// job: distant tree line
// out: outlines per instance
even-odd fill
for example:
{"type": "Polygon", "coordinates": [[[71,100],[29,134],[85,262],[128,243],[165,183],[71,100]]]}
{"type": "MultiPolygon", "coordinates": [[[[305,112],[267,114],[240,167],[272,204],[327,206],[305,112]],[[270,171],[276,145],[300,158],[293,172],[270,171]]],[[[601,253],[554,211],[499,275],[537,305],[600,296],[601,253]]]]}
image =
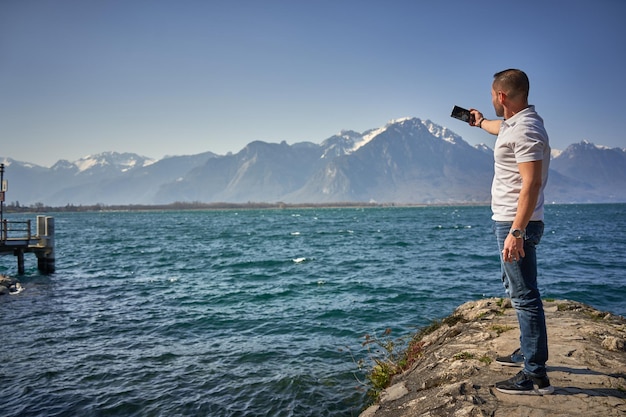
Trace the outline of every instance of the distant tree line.
{"type": "Polygon", "coordinates": [[[184,210],[212,210],[235,209],[275,209],[298,208],[315,208],[388,207],[397,206],[391,202],[387,204],[375,203],[351,202],[323,203],[307,203],[291,204],[282,202],[268,203],[258,202],[236,203],[217,202],[215,203],[191,202],[176,202],[168,204],[156,205],[135,204],[127,205],[107,205],[103,204],[83,205],[68,204],[60,207],[48,206],[40,202],[25,206],[16,201],[10,203],[5,206],[5,212],[10,213],[31,213],[54,212],[81,212],[114,211],[147,211],[184,210]]]}

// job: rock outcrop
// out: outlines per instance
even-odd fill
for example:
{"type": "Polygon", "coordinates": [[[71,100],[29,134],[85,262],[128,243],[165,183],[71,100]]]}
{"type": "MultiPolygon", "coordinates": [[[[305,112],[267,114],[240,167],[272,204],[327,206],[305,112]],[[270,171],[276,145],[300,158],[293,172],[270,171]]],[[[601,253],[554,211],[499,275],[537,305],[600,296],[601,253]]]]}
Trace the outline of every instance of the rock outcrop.
{"type": "Polygon", "coordinates": [[[495,382],[514,376],[521,368],[502,366],[494,362],[496,356],[513,352],[519,345],[519,333],[516,316],[508,301],[494,298],[465,303],[453,313],[457,320],[445,320],[437,330],[421,339],[423,343],[421,354],[408,370],[394,377],[390,387],[382,392],[378,403],[363,412],[360,417],[431,417],[440,416],[545,417],[586,416],[609,417],[626,415],[626,318],[602,312],[581,303],[561,300],[545,302],[550,354],[548,364],[548,375],[555,390],[553,395],[509,395],[501,393],[494,388],[495,382]]]}
{"type": "Polygon", "coordinates": [[[14,279],[4,275],[0,275],[0,295],[9,294],[15,294],[21,292],[23,289],[22,285],[14,279]]]}

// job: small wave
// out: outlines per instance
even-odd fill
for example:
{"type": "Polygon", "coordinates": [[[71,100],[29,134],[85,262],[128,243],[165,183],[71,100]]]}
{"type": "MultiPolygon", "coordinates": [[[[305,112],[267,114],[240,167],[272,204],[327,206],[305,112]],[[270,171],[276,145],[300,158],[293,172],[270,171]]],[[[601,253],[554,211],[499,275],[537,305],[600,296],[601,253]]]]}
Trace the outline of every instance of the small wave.
{"type": "Polygon", "coordinates": [[[305,257],[297,257],[299,258],[294,258],[292,261],[295,263],[302,263],[306,261],[308,259],[305,257]]]}
{"type": "Polygon", "coordinates": [[[468,229],[472,229],[472,225],[467,225],[463,226],[463,225],[444,226],[440,224],[432,228],[436,230],[449,230],[468,229]]]}

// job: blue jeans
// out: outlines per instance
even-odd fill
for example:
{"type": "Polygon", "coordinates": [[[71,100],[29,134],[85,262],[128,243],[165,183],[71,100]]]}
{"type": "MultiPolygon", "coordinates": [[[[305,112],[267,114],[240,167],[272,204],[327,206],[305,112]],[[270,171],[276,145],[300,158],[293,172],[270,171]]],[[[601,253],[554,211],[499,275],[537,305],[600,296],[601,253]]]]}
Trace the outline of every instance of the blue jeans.
{"type": "Polygon", "coordinates": [[[546,375],[546,368],[545,364],[548,358],[547,334],[544,311],[537,283],[536,246],[543,235],[544,225],[542,221],[531,221],[526,228],[526,236],[524,242],[525,256],[516,262],[503,262],[502,253],[504,242],[512,226],[512,222],[495,222],[494,227],[500,252],[502,279],[505,289],[516,311],[520,329],[520,346],[525,358],[524,371],[529,375],[535,377],[541,377],[546,375]]]}

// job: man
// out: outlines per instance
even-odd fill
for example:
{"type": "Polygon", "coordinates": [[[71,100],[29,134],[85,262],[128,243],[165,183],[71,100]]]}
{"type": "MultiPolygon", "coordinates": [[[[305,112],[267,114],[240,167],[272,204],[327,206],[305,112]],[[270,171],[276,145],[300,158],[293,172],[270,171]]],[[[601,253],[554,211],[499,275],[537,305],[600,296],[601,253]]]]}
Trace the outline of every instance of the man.
{"type": "Polygon", "coordinates": [[[509,69],[495,74],[491,92],[493,105],[497,116],[504,119],[486,120],[478,110],[470,109],[473,117],[469,123],[497,136],[494,148],[494,176],[492,186],[492,209],[496,235],[500,251],[503,284],[516,311],[520,329],[520,348],[509,356],[497,358],[496,363],[512,366],[523,366],[523,370],[513,378],[496,383],[496,389],[507,394],[550,394],[554,391],[546,372],[546,362],[548,358],[547,334],[543,306],[537,284],[536,247],[543,233],[543,191],[547,181],[550,156],[549,140],[541,118],[535,111],[534,106],[528,104],[529,82],[527,75],[521,70],[509,69]]]}

